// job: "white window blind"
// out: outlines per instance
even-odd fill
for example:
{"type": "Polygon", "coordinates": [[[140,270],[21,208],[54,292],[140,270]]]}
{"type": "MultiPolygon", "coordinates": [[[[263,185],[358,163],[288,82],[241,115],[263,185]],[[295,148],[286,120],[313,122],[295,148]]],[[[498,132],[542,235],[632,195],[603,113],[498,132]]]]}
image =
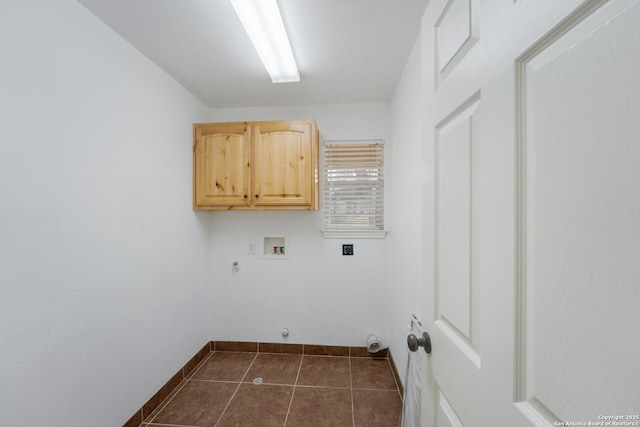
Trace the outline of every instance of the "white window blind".
{"type": "Polygon", "coordinates": [[[363,237],[384,237],[384,145],[382,141],[325,141],[324,148],[324,189],[323,193],[324,219],[324,231],[325,237],[332,237],[331,232],[338,232],[340,237],[350,234],[363,237]]]}

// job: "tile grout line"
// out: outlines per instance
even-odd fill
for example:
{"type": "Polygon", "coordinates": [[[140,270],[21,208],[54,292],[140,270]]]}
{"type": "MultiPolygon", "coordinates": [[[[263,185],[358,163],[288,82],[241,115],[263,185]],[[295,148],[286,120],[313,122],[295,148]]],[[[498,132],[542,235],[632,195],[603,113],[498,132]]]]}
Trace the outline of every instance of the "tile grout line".
{"type": "MultiPolygon", "coordinates": [[[[255,355],[244,374],[238,383],[238,385],[235,390],[233,394],[227,403],[227,404],[216,421],[214,425],[214,427],[218,425],[225,413],[228,408],[235,397],[239,389],[243,383],[242,381],[244,380],[256,359],[259,353],[255,351],[255,355]]],[[[231,381],[229,381],[229,383],[234,383],[231,381]]]]}
{"type": "Polygon", "coordinates": [[[184,377],[184,379],[189,379],[189,380],[193,378],[213,355],[216,351],[210,351],[208,355],[203,358],[192,370],[192,371],[188,373],[189,374],[184,377]]]}
{"type": "MultiPolygon", "coordinates": [[[[181,381],[170,393],[167,397],[165,402],[154,409],[149,415],[150,416],[155,413],[155,415],[147,421],[143,418],[141,425],[146,424],[151,424],[157,417],[168,405],[178,394],[187,384],[189,380],[205,363],[209,359],[213,353],[211,350],[208,355],[203,358],[192,370],[192,371],[188,373],[192,375],[186,376],[184,373],[184,368],[182,369],[183,377],[181,381]]],[[[142,415],[144,416],[144,412],[142,415]]]]}
{"type": "Polygon", "coordinates": [[[147,423],[145,427],[163,426],[172,427],[199,427],[197,426],[185,425],[177,424],[173,424],[155,423],[147,423]],[[149,424],[154,424],[151,426],[149,426],[149,424]]]}
{"type": "MultiPolygon", "coordinates": [[[[157,417],[168,405],[186,385],[189,382],[183,378],[183,381],[171,392],[172,394],[163,405],[159,406],[151,413],[155,412],[155,415],[146,423],[148,424],[152,424],[153,422],[157,417]]],[[[144,424],[144,419],[143,422],[144,424]]]]}
{"type": "Polygon", "coordinates": [[[353,385],[351,355],[351,349],[349,352],[349,370],[350,388],[349,386],[351,398],[352,419],[352,423],[353,427],[355,427],[355,409],[353,391],[353,385]]]}
{"type": "Polygon", "coordinates": [[[218,425],[225,413],[232,401],[235,397],[239,389],[242,384],[243,383],[239,382],[231,397],[227,403],[225,407],[216,421],[214,425],[214,427],[218,425]]]}
{"type": "MultiPolygon", "coordinates": [[[[210,350],[190,372],[185,372],[184,366],[181,370],[182,377],[181,381],[170,393],[166,400],[149,414],[148,420],[143,418],[139,427],[147,426],[151,424],[160,425],[174,425],[168,424],[154,423],[157,418],[191,381],[195,382],[217,382],[237,385],[229,400],[213,426],[219,426],[224,415],[237,395],[242,384],[250,380],[248,374],[258,357],[261,347],[258,342],[257,352],[238,350],[215,350],[216,346],[215,343],[209,345],[210,350]],[[193,378],[202,370],[204,365],[211,359],[216,352],[246,353],[253,354],[253,358],[239,382],[234,381],[204,380],[193,378]]],[[[264,353],[276,355],[286,354],[291,356],[300,355],[300,361],[293,386],[292,393],[284,421],[286,427],[293,405],[293,401],[297,388],[317,388],[345,390],[345,387],[336,387],[318,386],[299,384],[301,372],[305,357],[313,358],[336,359],[349,358],[349,389],[351,401],[352,417],[352,426],[355,426],[355,407],[354,392],[359,390],[382,391],[398,393],[401,402],[404,401],[398,376],[394,370],[394,363],[390,357],[385,357],[380,359],[387,359],[387,365],[391,370],[395,387],[382,389],[374,388],[354,388],[353,373],[353,361],[371,359],[361,355],[353,355],[353,349],[349,347],[347,355],[333,354],[305,354],[306,346],[302,344],[302,353],[292,353],[276,351],[264,353]]],[[[290,384],[264,383],[269,385],[284,386],[290,386],[290,384]]],[[[175,427],[190,427],[180,425],[175,427]]]]}
{"type": "Polygon", "coordinates": [[[298,370],[295,381],[294,382],[292,393],[287,411],[287,413],[285,417],[284,426],[286,426],[290,412],[295,393],[297,385],[298,385],[298,381],[301,370],[302,365],[304,358],[304,354],[302,354],[299,365],[298,370]]]}
{"type": "Polygon", "coordinates": [[[389,357],[388,362],[389,366],[392,372],[393,379],[396,386],[396,390],[398,394],[403,405],[404,407],[404,398],[403,393],[400,392],[400,386],[398,378],[396,376],[396,371],[394,365],[393,367],[394,363],[389,357]]]}
{"type": "MultiPolygon", "coordinates": [[[[339,390],[347,390],[351,389],[347,386],[347,387],[332,386],[320,385],[309,385],[301,384],[296,386],[298,388],[320,389],[339,390]]],[[[394,390],[389,390],[392,391],[394,390]]]]}
{"type": "Polygon", "coordinates": [[[222,380],[202,379],[190,379],[189,381],[197,382],[214,383],[224,383],[229,384],[246,383],[242,381],[222,380]]]}
{"type": "Polygon", "coordinates": [[[354,390],[359,391],[370,391],[389,392],[393,392],[397,393],[397,389],[381,388],[354,388],[354,390]]]}

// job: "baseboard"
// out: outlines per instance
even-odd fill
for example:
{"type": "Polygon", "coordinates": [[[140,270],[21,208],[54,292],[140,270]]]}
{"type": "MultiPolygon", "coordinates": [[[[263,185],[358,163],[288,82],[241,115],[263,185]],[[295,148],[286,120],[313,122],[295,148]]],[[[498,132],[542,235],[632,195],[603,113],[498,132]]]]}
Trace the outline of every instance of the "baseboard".
{"type": "Polygon", "coordinates": [[[212,342],[208,342],[175,374],[138,410],[134,414],[128,421],[123,424],[123,427],[138,427],[148,415],[152,413],[169,395],[189,374],[212,350],[212,342]]]}
{"type": "Polygon", "coordinates": [[[404,386],[400,378],[395,361],[395,360],[392,356],[391,352],[389,350],[389,354],[388,356],[393,375],[397,385],[398,390],[400,394],[401,399],[404,400],[404,386]]]}

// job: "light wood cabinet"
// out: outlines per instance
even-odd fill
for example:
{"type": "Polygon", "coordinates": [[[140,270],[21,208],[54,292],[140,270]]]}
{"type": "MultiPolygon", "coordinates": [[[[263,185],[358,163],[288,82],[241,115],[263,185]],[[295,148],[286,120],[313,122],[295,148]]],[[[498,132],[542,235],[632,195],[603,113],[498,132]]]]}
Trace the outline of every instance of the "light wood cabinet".
{"type": "Polygon", "coordinates": [[[194,124],[194,190],[193,207],[197,210],[314,210],[318,208],[318,130],[313,120],[295,120],[291,121],[274,121],[194,124]]]}

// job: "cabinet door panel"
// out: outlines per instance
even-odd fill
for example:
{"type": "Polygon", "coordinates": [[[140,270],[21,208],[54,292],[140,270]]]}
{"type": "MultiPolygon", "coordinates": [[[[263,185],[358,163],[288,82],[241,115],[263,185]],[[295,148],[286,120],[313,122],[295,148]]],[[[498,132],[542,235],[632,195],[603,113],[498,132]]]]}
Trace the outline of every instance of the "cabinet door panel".
{"type": "Polygon", "coordinates": [[[211,206],[250,205],[251,197],[249,186],[251,177],[251,167],[250,163],[251,143],[250,131],[247,125],[239,124],[233,125],[227,124],[223,126],[209,126],[195,129],[195,179],[194,186],[196,207],[203,206],[211,206]]]}
{"type": "Polygon", "coordinates": [[[255,125],[254,158],[254,205],[259,206],[281,205],[300,206],[312,206],[314,198],[313,185],[313,157],[312,142],[315,137],[311,124],[302,122],[268,122],[255,125]]]}

